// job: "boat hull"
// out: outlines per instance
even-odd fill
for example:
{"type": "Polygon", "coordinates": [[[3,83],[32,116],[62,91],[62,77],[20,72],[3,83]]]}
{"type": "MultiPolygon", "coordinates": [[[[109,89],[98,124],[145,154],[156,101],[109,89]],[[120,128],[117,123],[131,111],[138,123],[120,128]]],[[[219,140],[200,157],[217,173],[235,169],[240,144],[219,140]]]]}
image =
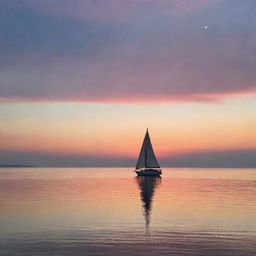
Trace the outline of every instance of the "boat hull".
{"type": "Polygon", "coordinates": [[[136,172],[138,176],[160,176],[162,174],[161,170],[152,169],[148,169],[146,170],[139,170],[134,172],[136,172]]]}

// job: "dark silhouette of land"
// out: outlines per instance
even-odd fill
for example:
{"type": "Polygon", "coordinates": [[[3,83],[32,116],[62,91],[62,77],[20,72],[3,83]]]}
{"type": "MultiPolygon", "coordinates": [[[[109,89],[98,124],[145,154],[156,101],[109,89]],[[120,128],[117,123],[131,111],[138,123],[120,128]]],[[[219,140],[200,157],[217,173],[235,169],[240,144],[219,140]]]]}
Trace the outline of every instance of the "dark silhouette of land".
{"type": "Polygon", "coordinates": [[[10,165],[8,164],[6,165],[0,165],[0,168],[31,168],[36,166],[28,165],[23,165],[15,164],[11,165],[10,163],[10,165]]]}

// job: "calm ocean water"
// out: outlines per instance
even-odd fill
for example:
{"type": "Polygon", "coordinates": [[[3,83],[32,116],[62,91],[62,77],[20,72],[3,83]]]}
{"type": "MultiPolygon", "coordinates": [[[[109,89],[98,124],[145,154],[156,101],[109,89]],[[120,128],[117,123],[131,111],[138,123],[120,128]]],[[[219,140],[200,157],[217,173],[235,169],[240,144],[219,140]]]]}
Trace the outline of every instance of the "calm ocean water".
{"type": "Polygon", "coordinates": [[[256,256],[256,169],[165,169],[162,178],[136,178],[129,168],[116,168],[112,169],[74,168],[65,169],[55,168],[21,168],[19,169],[0,169],[0,256],[39,256],[58,255],[62,256],[91,255],[99,256],[104,255],[118,256],[135,255],[223,255],[256,256]]]}

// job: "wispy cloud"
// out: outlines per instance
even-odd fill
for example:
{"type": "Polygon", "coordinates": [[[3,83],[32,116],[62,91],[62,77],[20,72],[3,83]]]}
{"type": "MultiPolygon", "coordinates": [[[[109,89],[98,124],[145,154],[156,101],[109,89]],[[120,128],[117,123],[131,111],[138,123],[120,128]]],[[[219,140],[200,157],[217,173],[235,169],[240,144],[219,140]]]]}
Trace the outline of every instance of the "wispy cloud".
{"type": "Polygon", "coordinates": [[[255,1],[171,1],[166,0],[158,1],[101,1],[27,1],[13,1],[11,6],[5,1],[0,1],[2,5],[0,23],[3,29],[0,33],[1,41],[0,100],[5,101],[99,101],[103,102],[188,101],[217,101],[221,98],[234,95],[256,93],[255,53],[256,29],[255,1]]]}
{"type": "Polygon", "coordinates": [[[25,0],[21,1],[17,0],[9,1],[1,0],[6,5],[22,8],[30,8],[39,10],[47,13],[56,14],[67,16],[75,19],[86,20],[92,19],[93,20],[109,21],[122,23],[127,21],[137,15],[142,15],[146,12],[153,11],[156,13],[161,12],[164,10],[171,14],[195,11],[208,6],[215,5],[225,0],[160,0],[156,1],[152,0],[97,0],[98,1],[90,0],[54,0],[56,1],[48,0],[25,0]]]}

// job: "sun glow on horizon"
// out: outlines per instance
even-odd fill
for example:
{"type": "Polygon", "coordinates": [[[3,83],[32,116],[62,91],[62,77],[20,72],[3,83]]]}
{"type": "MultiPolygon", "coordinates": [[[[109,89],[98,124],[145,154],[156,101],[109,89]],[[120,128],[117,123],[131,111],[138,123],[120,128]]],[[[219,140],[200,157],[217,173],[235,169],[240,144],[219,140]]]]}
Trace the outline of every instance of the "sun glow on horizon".
{"type": "Polygon", "coordinates": [[[78,155],[97,155],[109,157],[116,156],[137,157],[146,130],[148,126],[156,156],[161,157],[189,152],[246,149],[256,149],[256,118],[254,114],[256,109],[256,103],[252,100],[245,99],[243,100],[233,100],[225,104],[191,104],[142,106],[134,105],[90,104],[67,104],[63,103],[47,104],[20,103],[3,106],[0,112],[1,128],[0,127],[1,150],[34,151],[39,152],[78,155]]]}

